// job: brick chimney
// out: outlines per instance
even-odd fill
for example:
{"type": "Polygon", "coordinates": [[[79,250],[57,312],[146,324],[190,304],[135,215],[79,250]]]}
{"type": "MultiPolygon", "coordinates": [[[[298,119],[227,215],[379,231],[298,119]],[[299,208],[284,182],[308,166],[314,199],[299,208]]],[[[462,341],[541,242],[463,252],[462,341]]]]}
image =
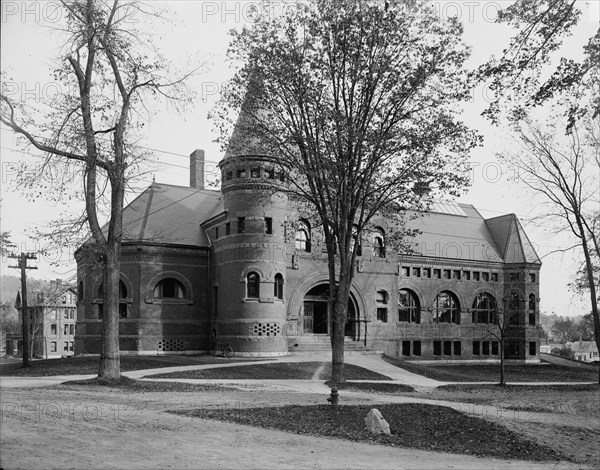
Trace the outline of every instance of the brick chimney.
{"type": "Polygon", "coordinates": [[[190,156],[190,187],[200,189],[204,189],[205,165],[205,151],[200,149],[196,149],[190,156]]]}

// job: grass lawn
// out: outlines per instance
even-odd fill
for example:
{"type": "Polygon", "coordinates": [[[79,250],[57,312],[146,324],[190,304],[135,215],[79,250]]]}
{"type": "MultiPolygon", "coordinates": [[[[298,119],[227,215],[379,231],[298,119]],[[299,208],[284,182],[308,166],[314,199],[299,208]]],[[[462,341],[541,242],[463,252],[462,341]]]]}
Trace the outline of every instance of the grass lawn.
{"type": "MultiPolygon", "coordinates": [[[[85,375],[98,373],[99,357],[72,357],[70,358],[36,360],[30,361],[31,367],[21,368],[22,362],[15,362],[0,364],[0,376],[29,376],[33,377],[40,376],[69,375],[74,374],[85,375]]],[[[128,371],[177,366],[211,364],[218,364],[234,362],[240,362],[239,358],[232,360],[208,355],[196,356],[179,356],[175,355],[161,356],[121,356],[121,371],[128,371]]]]}
{"type": "MultiPolygon", "coordinates": [[[[388,357],[384,357],[385,360],[408,371],[436,380],[447,382],[496,382],[500,380],[500,364],[446,364],[442,365],[409,363],[405,361],[397,361],[388,357]]],[[[542,362],[538,364],[505,364],[505,378],[507,382],[598,382],[598,366],[580,367],[572,367],[542,362]]]]}
{"type": "Polygon", "coordinates": [[[336,438],[394,446],[500,458],[542,461],[564,459],[563,455],[552,449],[529,440],[503,426],[441,406],[421,404],[395,404],[370,406],[333,406],[327,405],[305,406],[291,405],[278,407],[256,408],[177,410],[171,413],[206,419],[212,419],[281,430],[294,433],[336,438]],[[390,426],[392,436],[371,434],[366,428],[364,420],[369,410],[374,407],[379,409],[390,426]]]}
{"type": "Polygon", "coordinates": [[[129,378],[122,376],[120,382],[116,384],[102,381],[97,378],[65,382],[54,387],[65,389],[90,389],[90,387],[100,387],[104,386],[118,389],[123,392],[135,393],[144,392],[208,392],[231,391],[238,390],[230,387],[217,385],[199,384],[193,384],[174,382],[166,382],[142,381],[129,378]]]}
{"type": "MultiPolygon", "coordinates": [[[[290,379],[311,380],[319,370],[318,379],[325,380],[331,378],[331,363],[315,362],[287,363],[278,363],[258,364],[200,370],[183,371],[151,375],[145,378],[175,378],[198,379],[290,379]]],[[[350,364],[344,365],[345,373],[345,378],[351,380],[391,380],[387,376],[350,364]]]]}

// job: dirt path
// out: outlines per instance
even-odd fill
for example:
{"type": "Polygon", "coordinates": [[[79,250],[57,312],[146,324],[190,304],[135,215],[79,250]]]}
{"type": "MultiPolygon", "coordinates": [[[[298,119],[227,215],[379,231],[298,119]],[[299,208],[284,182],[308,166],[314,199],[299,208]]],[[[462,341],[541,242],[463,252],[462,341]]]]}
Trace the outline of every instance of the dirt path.
{"type": "MultiPolygon", "coordinates": [[[[147,468],[174,469],[219,468],[395,468],[449,468],[474,469],[537,468],[541,469],[582,468],[580,464],[519,462],[373,445],[298,435],[271,430],[173,415],[165,410],[207,407],[265,406],[292,403],[324,403],[324,395],[271,390],[233,391],[194,393],[125,393],[113,390],[81,388],[5,389],[1,393],[2,415],[0,438],[2,449],[0,465],[3,469],[24,468],[115,468],[130,469],[147,468]]],[[[347,401],[382,402],[380,395],[346,394],[347,401]]]]}

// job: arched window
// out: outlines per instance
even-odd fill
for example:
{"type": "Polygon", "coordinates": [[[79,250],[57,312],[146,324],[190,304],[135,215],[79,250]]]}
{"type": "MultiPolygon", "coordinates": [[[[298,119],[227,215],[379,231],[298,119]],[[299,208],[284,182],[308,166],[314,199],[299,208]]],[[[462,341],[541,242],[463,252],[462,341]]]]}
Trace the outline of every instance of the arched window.
{"type": "Polygon", "coordinates": [[[514,292],[512,292],[511,294],[510,292],[508,306],[509,311],[515,311],[519,310],[519,305],[520,301],[518,293],[514,292]]]}
{"type": "Polygon", "coordinates": [[[400,289],[398,295],[398,321],[403,322],[420,323],[420,306],[418,298],[413,291],[406,289],[400,289]]]}
{"type": "Polygon", "coordinates": [[[310,242],[311,238],[310,231],[310,226],[306,220],[300,220],[297,225],[297,229],[295,233],[295,248],[302,251],[309,252],[311,251],[311,246],[310,242]]]}
{"type": "Polygon", "coordinates": [[[372,237],[373,251],[373,256],[376,257],[385,258],[386,254],[385,245],[385,237],[383,229],[380,227],[376,227],[372,237]]]}
{"type": "Polygon", "coordinates": [[[441,291],[436,297],[434,302],[433,317],[435,322],[440,323],[460,323],[460,308],[459,303],[455,295],[448,291],[441,291]]]}
{"type": "Polygon", "coordinates": [[[173,278],[165,278],[158,282],[155,287],[153,293],[153,298],[167,298],[182,299],[186,297],[186,293],[185,288],[182,283],[178,280],[173,278]]]}
{"type": "Polygon", "coordinates": [[[279,273],[275,275],[274,288],[274,298],[282,300],[283,298],[283,276],[279,273]]]}
{"type": "Polygon", "coordinates": [[[247,276],[247,298],[259,298],[260,292],[260,279],[257,273],[251,271],[247,276]]]}
{"type": "Polygon", "coordinates": [[[472,308],[472,323],[481,323],[486,324],[495,323],[496,305],[494,297],[487,293],[479,293],[474,300],[472,308]]]}

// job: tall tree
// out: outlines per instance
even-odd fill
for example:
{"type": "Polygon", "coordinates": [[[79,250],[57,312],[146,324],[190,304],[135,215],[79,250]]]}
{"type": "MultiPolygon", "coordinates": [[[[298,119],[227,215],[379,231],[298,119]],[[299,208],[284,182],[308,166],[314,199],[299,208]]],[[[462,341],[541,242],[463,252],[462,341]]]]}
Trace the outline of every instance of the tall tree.
{"type": "MultiPolygon", "coordinates": [[[[85,212],[74,229],[90,228],[91,239],[87,245],[96,263],[102,266],[104,313],[102,324],[102,347],[99,366],[99,378],[108,381],[118,381],[120,377],[118,292],[122,235],[122,219],[124,195],[129,182],[137,170],[143,155],[135,144],[155,99],[163,99],[177,106],[187,103],[189,94],[184,84],[189,74],[174,79],[169,76],[172,69],[153,47],[151,37],[134,27],[145,24],[142,20],[150,18],[138,2],[85,0],[65,1],[61,2],[67,23],[61,26],[66,33],[66,41],[61,50],[60,65],[54,72],[55,79],[60,82],[62,91],[47,105],[45,118],[40,115],[29,116],[23,103],[14,103],[3,89],[1,97],[0,121],[38,150],[46,154],[42,172],[62,168],[69,177],[75,173],[67,170],[71,165],[77,169],[82,178],[85,212]],[[106,202],[107,224],[103,227],[103,202],[106,202]]],[[[70,180],[62,181],[72,185],[70,180]]]]}
{"type": "Polygon", "coordinates": [[[509,119],[520,120],[530,109],[567,94],[571,97],[570,104],[566,109],[567,127],[571,126],[582,116],[588,113],[593,117],[600,115],[600,26],[575,55],[561,56],[557,66],[552,61],[559,56],[564,39],[573,34],[580,22],[583,7],[590,4],[583,0],[516,0],[500,10],[496,22],[512,27],[515,33],[500,57],[495,57],[480,67],[477,74],[481,80],[489,82],[490,88],[496,95],[485,114],[495,122],[504,111],[508,112],[509,119]]]}
{"type": "MultiPolygon", "coordinates": [[[[391,3],[367,0],[312,0],[300,4],[294,13],[274,18],[263,15],[252,26],[234,35],[230,49],[231,57],[241,67],[223,93],[223,106],[219,111],[226,141],[230,135],[232,110],[241,113],[235,125],[244,139],[227,141],[230,153],[248,151],[248,141],[255,145],[255,151],[275,156],[286,174],[290,192],[305,203],[322,227],[328,256],[330,323],[332,350],[332,379],[336,384],[344,381],[344,332],[348,303],[360,237],[369,231],[376,216],[385,216],[391,227],[402,227],[402,215],[408,209],[422,209],[423,203],[418,194],[423,184],[433,186],[437,194],[455,194],[467,184],[466,155],[478,142],[478,137],[458,120],[456,103],[469,98],[469,83],[462,67],[469,54],[461,40],[462,26],[454,19],[443,20],[422,0],[391,3]]],[[[383,246],[378,249],[377,256],[384,255],[383,246]]]]}
{"type": "Polygon", "coordinates": [[[564,135],[564,121],[548,119],[544,125],[527,122],[518,125],[517,130],[522,150],[502,156],[508,163],[519,171],[520,180],[542,198],[548,210],[546,215],[558,224],[556,229],[560,232],[568,231],[574,236],[575,242],[572,248],[579,248],[583,254],[588,289],[594,325],[595,340],[600,350],[600,320],[598,308],[598,288],[600,284],[594,265],[594,259],[600,259],[600,235],[595,224],[598,214],[600,187],[600,152],[597,144],[600,133],[600,115],[593,119],[588,115],[572,126],[569,134],[564,135]]]}
{"type": "Polygon", "coordinates": [[[10,232],[0,232],[0,256],[3,256],[8,254],[17,246],[11,241],[11,237],[10,232]]]}

